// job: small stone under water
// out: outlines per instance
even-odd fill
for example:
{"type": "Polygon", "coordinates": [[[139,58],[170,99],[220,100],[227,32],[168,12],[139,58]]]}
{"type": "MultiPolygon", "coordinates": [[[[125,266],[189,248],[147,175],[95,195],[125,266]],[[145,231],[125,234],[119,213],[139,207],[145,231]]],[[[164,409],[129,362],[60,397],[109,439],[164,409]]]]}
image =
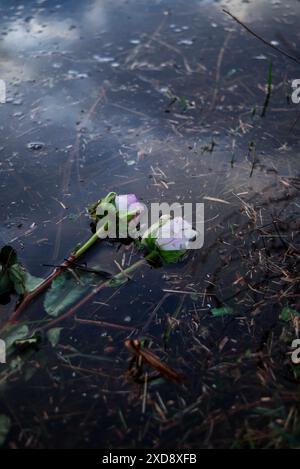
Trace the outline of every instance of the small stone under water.
{"type": "Polygon", "coordinates": [[[40,150],[44,148],[45,144],[41,142],[31,142],[27,144],[27,148],[31,150],[36,151],[40,150]]]}

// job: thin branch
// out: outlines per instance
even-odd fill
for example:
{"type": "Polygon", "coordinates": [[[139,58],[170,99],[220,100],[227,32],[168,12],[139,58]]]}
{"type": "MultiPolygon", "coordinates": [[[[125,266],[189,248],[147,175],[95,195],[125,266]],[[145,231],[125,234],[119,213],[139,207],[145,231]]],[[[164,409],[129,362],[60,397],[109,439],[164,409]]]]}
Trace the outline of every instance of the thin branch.
{"type": "Polygon", "coordinates": [[[136,327],[132,327],[109,322],[105,321],[92,320],[75,317],[74,320],[78,323],[87,325],[110,328],[121,330],[132,331],[136,327]]]}
{"type": "Polygon", "coordinates": [[[295,57],[289,54],[285,51],[269,42],[265,39],[257,34],[257,33],[253,31],[246,25],[240,20],[228,11],[225,9],[223,9],[223,12],[230,16],[233,19],[239,24],[248,32],[269,47],[281,54],[300,65],[300,60],[299,60],[295,57]]]}

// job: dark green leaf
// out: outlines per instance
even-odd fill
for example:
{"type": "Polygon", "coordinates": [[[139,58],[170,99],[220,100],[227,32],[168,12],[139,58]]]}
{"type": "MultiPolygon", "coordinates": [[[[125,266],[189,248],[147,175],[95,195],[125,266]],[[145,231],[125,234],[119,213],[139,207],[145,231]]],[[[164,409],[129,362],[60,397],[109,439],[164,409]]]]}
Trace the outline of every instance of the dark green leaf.
{"type": "Polygon", "coordinates": [[[88,208],[88,212],[93,221],[98,221],[100,217],[97,216],[97,210],[99,206],[103,205],[104,209],[105,207],[105,205],[114,203],[116,197],[116,193],[112,192],[111,192],[108,194],[102,199],[93,204],[88,208]]]}
{"type": "Polygon", "coordinates": [[[143,239],[142,243],[146,248],[149,253],[154,255],[157,254],[158,258],[162,261],[167,264],[176,263],[185,255],[186,251],[182,250],[164,250],[159,248],[156,244],[156,239],[150,236],[143,239]]]}
{"type": "Polygon", "coordinates": [[[9,349],[13,346],[16,341],[25,339],[29,334],[29,329],[27,325],[24,325],[20,326],[13,326],[5,338],[6,348],[8,354],[9,349]]]}
{"type": "Polygon", "coordinates": [[[114,287],[119,287],[125,284],[129,281],[129,279],[126,275],[122,275],[111,279],[109,283],[109,286],[114,287]]]}
{"type": "Polygon", "coordinates": [[[15,351],[23,352],[29,348],[36,348],[41,341],[41,337],[38,335],[30,335],[29,329],[27,325],[20,326],[12,326],[11,328],[4,338],[6,346],[6,355],[8,356],[12,355],[15,351]]]}
{"type": "Polygon", "coordinates": [[[1,249],[0,254],[0,263],[4,268],[8,268],[9,267],[17,262],[17,256],[16,252],[12,247],[8,246],[5,246],[1,249]]]}
{"type": "Polygon", "coordinates": [[[181,260],[185,253],[185,251],[175,250],[174,251],[170,250],[171,251],[163,250],[159,250],[159,253],[164,262],[168,264],[175,263],[176,263],[181,260]]]}
{"type": "Polygon", "coordinates": [[[14,291],[18,294],[23,296],[26,292],[26,273],[25,271],[20,264],[13,264],[9,269],[9,277],[14,286],[14,291]]]}
{"type": "Polygon", "coordinates": [[[32,276],[26,271],[18,261],[16,252],[9,246],[6,246],[1,249],[0,254],[0,295],[17,293],[19,295],[23,295],[27,292],[30,292],[36,288],[43,280],[32,276]]]}
{"type": "Polygon", "coordinates": [[[14,288],[13,284],[11,281],[9,274],[10,273],[6,270],[7,271],[0,271],[0,296],[1,296],[7,293],[12,293],[14,288]]]}
{"type": "Polygon", "coordinates": [[[51,288],[47,293],[45,298],[44,305],[46,312],[51,316],[56,317],[82,297],[85,293],[99,282],[99,277],[95,274],[84,272],[76,273],[77,279],[71,272],[65,272],[53,281],[51,288]]]}
{"type": "Polygon", "coordinates": [[[25,293],[33,291],[39,284],[43,282],[43,279],[35,277],[30,274],[19,264],[15,264],[10,267],[9,272],[9,277],[14,286],[15,292],[20,295],[24,295],[25,293]]]}
{"type": "Polygon", "coordinates": [[[31,275],[30,273],[26,272],[25,284],[26,292],[31,292],[37,288],[44,280],[43,278],[36,277],[31,275]]]}
{"type": "Polygon", "coordinates": [[[0,251],[0,296],[9,293],[13,293],[14,289],[14,286],[9,274],[11,265],[13,265],[17,260],[17,256],[15,251],[9,246],[4,246],[0,251]]]}

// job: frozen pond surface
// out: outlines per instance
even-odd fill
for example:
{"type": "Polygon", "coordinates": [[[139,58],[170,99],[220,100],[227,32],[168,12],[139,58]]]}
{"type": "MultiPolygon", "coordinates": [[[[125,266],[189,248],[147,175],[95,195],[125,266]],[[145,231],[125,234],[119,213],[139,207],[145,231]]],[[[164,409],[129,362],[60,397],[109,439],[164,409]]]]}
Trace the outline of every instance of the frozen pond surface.
{"type": "MultiPolygon", "coordinates": [[[[49,270],[44,264],[60,264],[76,244],[89,236],[90,229],[84,208],[110,191],[135,194],[145,202],[205,202],[206,232],[204,249],[192,253],[183,263],[163,269],[146,268],[136,274],[132,282],[119,289],[104,291],[79,313],[77,317],[119,324],[121,328],[92,327],[72,320],[64,323],[60,343],[54,348],[46,346],[27,364],[24,373],[4,380],[0,412],[10,416],[13,425],[6,443],[8,447],[153,447],[198,447],[263,445],[276,436],[272,423],[283,426],[293,405],[298,384],[274,362],[285,359],[289,345],[271,348],[283,332],[278,317],[281,308],[298,296],[275,298],[276,282],[264,297],[257,285],[266,280],[258,250],[277,251],[287,235],[277,233],[270,246],[264,226],[298,219],[300,204],[299,107],[290,101],[291,81],[300,77],[300,66],[267,47],[245,31],[221,10],[225,7],[269,41],[299,58],[299,1],[259,0],[242,1],[118,0],[2,2],[0,9],[1,78],[7,82],[7,103],[0,106],[0,185],[1,217],[0,241],[15,247],[23,264],[36,276],[46,276],[49,270]],[[123,344],[131,331],[145,324],[158,303],[160,305],[146,334],[157,354],[187,377],[183,385],[155,381],[147,387],[125,381],[129,355],[123,344]],[[213,318],[210,309],[227,303],[237,312],[233,317],[213,318]],[[271,61],[273,90],[265,117],[261,117],[271,61]]],[[[117,272],[116,263],[127,267],[135,254],[130,246],[106,245],[87,260],[117,272]]],[[[37,302],[25,317],[36,318],[42,313],[42,303],[37,302]]],[[[4,317],[12,310],[13,304],[2,306],[4,317]]]]}

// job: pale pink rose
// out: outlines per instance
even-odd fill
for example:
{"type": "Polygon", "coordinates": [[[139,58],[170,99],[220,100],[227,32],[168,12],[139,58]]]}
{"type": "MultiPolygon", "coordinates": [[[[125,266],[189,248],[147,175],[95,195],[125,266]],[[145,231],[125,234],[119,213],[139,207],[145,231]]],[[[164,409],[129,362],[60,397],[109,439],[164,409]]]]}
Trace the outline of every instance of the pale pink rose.
{"type": "Polygon", "coordinates": [[[157,246],[160,249],[164,251],[183,251],[189,248],[189,243],[195,240],[197,236],[197,232],[193,229],[191,225],[181,217],[176,217],[173,219],[167,216],[161,217],[160,222],[155,224],[145,233],[144,238],[150,237],[156,240],[155,242],[157,246]]]}

